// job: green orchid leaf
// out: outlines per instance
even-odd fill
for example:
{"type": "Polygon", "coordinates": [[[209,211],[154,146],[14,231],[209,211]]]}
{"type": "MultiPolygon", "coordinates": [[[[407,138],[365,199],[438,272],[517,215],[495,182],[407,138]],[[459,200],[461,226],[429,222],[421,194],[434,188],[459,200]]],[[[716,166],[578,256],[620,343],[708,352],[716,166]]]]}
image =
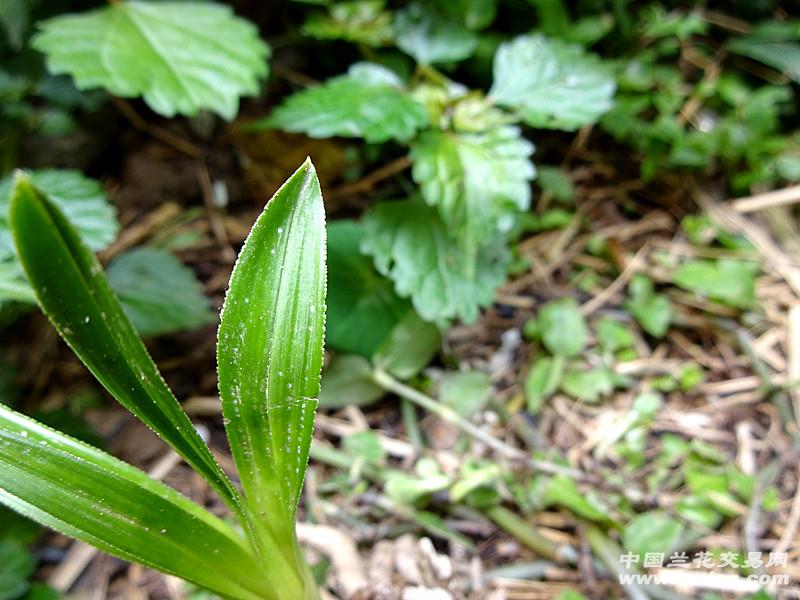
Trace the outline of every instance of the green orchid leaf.
{"type": "Polygon", "coordinates": [[[585,52],[578,46],[571,45],[539,35],[524,35],[500,46],[494,58],[494,81],[489,94],[498,104],[517,110],[525,122],[533,127],[573,130],[594,122],[611,108],[615,85],[613,75],[598,58],[585,52]]]}
{"type": "MultiPolygon", "coordinates": [[[[324,138],[336,136],[365,139],[368,143],[380,143],[390,140],[406,142],[428,123],[428,115],[424,106],[408,96],[396,85],[395,76],[389,75],[379,79],[375,77],[376,69],[366,70],[360,63],[352,66],[348,75],[333,78],[318,86],[314,86],[290,96],[266,119],[257,123],[253,127],[272,127],[291,132],[303,133],[315,138],[324,138]],[[371,77],[362,77],[366,71],[371,77]]],[[[380,66],[381,73],[387,71],[380,66]]]]}
{"type": "Polygon", "coordinates": [[[122,254],[111,262],[107,272],[109,284],[120,299],[123,309],[140,334],[144,336],[158,335],[195,328],[215,322],[217,318],[192,270],[185,266],[178,258],[166,251],[150,248],[138,248],[122,254]]]}
{"type": "Polygon", "coordinates": [[[20,262],[43,310],[63,338],[97,379],[120,403],[165,440],[197,471],[205,477],[231,507],[236,507],[238,494],[220,468],[165,382],[113,293],[97,259],[59,208],[34,186],[30,177],[20,172],[16,176],[10,212],[10,221],[20,262]]]}
{"type": "Polygon", "coordinates": [[[307,465],[322,366],[326,286],[326,256],[325,215],[319,183],[314,166],[307,160],[274,195],[253,227],[233,270],[220,324],[217,349],[220,392],[228,436],[248,503],[259,527],[263,527],[277,544],[292,544],[295,512],[307,465]]]}
{"type": "Polygon", "coordinates": [[[426,203],[437,206],[443,219],[449,226],[479,243],[496,235],[498,230],[509,230],[517,211],[526,210],[530,202],[530,181],[535,177],[535,170],[530,158],[534,146],[522,137],[518,128],[508,126],[494,129],[482,134],[454,134],[438,131],[430,131],[419,136],[412,146],[411,153],[413,164],[412,175],[421,188],[426,203]]]}
{"type": "Polygon", "coordinates": [[[472,261],[465,260],[460,241],[453,237],[435,209],[426,205],[422,200],[413,200],[378,204],[364,219],[365,233],[362,249],[373,257],[377,270],[392,279],[399,296],[410,297],[420,317],[426,320],[441,323],[457,318],[469,323],[475,320],[480,306],[487,306],[492,302],[494,291],[505,279],[505,268],[508,258],[504,243],[493,240],[479,249],[472,261]]]}
{"type": "Polygon", "coordinates": [[[177,576],[232,598],[250,599],[277,598],[260,577],[261,568],[241,537],[229,526],[172,489],[131,466],[103,452],[40,424],[0,404],[0,503],[62,533],[86,542],[118,557],[143,564],[177,576]]]}
{"type": "Polygon", "coordinates": [[[158,2],[122,0],[82,14],[67,14],[39,23],[40,32],[33,38],[32,46],[46,55],[48,68],[52,73],[72,75],[79,89],[104,88],[114,95],[125,97],[142,97],[155,112],[168,117],[178,114],[195,115],[202,109],[209,109],[229,120],[236,116],[240,96],[258,94],[259,80],[267,75],[269,48],[261,39],[254,25],[234,15],[230,7],[212,2],[158,2]]]}

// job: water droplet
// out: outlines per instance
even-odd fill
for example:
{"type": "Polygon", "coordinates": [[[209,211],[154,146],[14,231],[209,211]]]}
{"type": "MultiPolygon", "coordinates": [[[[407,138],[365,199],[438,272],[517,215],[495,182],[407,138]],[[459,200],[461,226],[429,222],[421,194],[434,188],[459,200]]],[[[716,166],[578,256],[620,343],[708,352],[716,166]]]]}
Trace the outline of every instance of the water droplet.
{"type": "Polygon", "coordinates": [[[161,534],[165,534],[167,531],[167,529],[166,528],[162,528],[160,532],[161,534]]]}
{"type": "Polygon", "coordinates": [[[84,319],[84,323],[88,324],[90,321],[90,316],[87,315],[84,319]]]}

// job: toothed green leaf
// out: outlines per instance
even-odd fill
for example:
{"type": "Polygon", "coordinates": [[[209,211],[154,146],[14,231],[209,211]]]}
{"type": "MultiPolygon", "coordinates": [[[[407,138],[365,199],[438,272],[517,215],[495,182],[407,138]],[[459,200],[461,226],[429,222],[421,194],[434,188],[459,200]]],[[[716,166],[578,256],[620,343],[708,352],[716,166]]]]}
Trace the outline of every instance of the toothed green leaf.
{"type": "Polygon", "coordinates": [[[414,57],[417,62],[427,65],[436,63],[461,61],[469,57],[477,47],[478,39],[474,33],[454,21],[450,21],[439,15],[429,4],[414,3],[396,13],[394,30],[397,46],[406,53],[414,57]]]}
{"type": "Polygon", "coordinates": [[[412,144],[413,176],[421,188],[426,203],[436,206],[448,227],[477,242],[482,242],[497,235],[497,230],[509,230],[517,211],[528,209],[530,201],[530,181],[536,173],[530,159],[534,145],[521,137],[518,127],[498,127],[484,134],[455,134],[438,131],[425,132],[412,144]]]}
{"type": "Polygon", "coordinates": [[[497,103],[517,111],[527,124],[534,127],[572,130],[594,122],[611,108],[615,85],[612,74],[596,56],[586,53],[579,47],[539,35],[525,35],[501,45],[494,58],[494,81],[489,94],[497,103]]]}
{"type": "Polygon", "coordinates": [[[377,270],[395,281],[395,287],[400,296],[409,297],[420,316],[429,321],[444,322],[459,318],[466,322],[473,322],[478,314],[478,309],[491,303],[494,291],[505,280],[505,267],[508,256],[502,241],[494,240],[479,248],[473,260],[464,260],[460,241],[452,236],[434,208],[427,206],[421,199],[379,204],[364,218],[365,234],[362,248],[373,257],[377,270]]]}
{"type": "Polygon", "coordinates": [[[165,116],[192,115],[203,109],[211,110],[229,120],[236,116],[240,96],[259,93],[259,79],[267,76],[269,48],[260,38],[254,25],[234,15],[228,6],[209,2],[156,2],[127,0],[80,14],[69,14],[56,17],[39,24],[40,32],[33,38],[32,45],[46,55],[48,68],[52,73],[72,75],[79,89],[104,88],[114,95],[125,97],[142,97],[154,111],[165,116]]]}
{"type": "Polygon", "coordinates": [[[266,119],[255,126],[280,128],[286,131],[304,133],[316,139],[337,136],[363,138],[370,143],[381,143],[392,139],[402,142],[407,141],[428,123],[428,115],[424,106],[406,95],[404,91],[391,83],[392,76],[375,79],[375,69],[368,70],[371,77],[364,77],[365,72],[364,65],[354,65],[348,75],[336,77],[320,85],[314,86],[290,96],[266,119]]]}
{"type": "Polygon", "coordinates": [[[124,310],[140,334],[145,336],[156,335],[192,329],[215,322],[217,317],[193,272],[176,257],[168,252],[152,248],[138,248],[119,255],[108,267],[109,283],[119,297],[124,310]]]}

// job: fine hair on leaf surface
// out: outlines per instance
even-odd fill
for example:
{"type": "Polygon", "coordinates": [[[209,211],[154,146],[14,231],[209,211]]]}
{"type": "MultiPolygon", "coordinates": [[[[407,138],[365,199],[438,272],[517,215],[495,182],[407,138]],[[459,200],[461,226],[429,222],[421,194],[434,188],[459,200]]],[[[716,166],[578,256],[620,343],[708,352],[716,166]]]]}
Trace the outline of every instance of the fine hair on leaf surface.
{"type": "Polygon", "coordinates": [[[273,197],[251,231],[234,268],[220,325],[218,347],[220,388],[227,431],[246,497],[231,484],[165,383],[110,288],[98,260],[60,210],[23,172],[15,177],[9,218],[21,265],[43,309],[68,344],[107,390],[122,404],[169,443],[230,504],[244,535],[165,485],[108,454],[51,429],[0,405],[0,502],[37,521],[122,558],[136,561],[196,583],[227,598],[247,600],[289,598],[315,600],[318,591],[295,537],[295,514],[307,465],[322,366],[326,291],[326,241],[324,208],[316,171],[308,159],[273,197]]]}

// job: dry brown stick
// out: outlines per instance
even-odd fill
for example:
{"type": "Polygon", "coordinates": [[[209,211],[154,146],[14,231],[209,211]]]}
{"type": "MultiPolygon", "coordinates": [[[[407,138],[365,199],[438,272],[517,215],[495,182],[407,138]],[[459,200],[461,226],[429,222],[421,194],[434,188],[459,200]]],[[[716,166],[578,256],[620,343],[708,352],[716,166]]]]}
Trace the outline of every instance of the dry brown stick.
{"type": "Polygon", "coordinates": [[[730,208],[740,213],[745,213],[752,212],[774,207],[794,204],[800,202],[800,185],[795,185],[786,188],[775,190],[738,199],[732,200],[729,204],[730,208]]]}
{"type": "Polygon", "coordinates": [[[764,259],[765,263],[789,284],[796,296],[800,297],[800,271],[794,266],[793,262],[764,231],[749,221],[740,214],[713,200],[710,195],[694,183],[691,188],[692,194],[696,202],[709,216],[713,220],[726,229],[742,234],[750,240],[764,259]]]}
{"type": "Polygon", "coordinates": [[[701,14],[703,19],[716,26],[738,33],[747,33],[752,29],[752,25],[749,22],[735,18],[720,12],[712,10],[704,10],[701,14]]]}
{"type": "MultiPolygon", "coordinates": [[[[789,310],[788,316],[787,353],[787,369],[786,374],[788,382],[795,382],[800,381],[800,302],[792,306],[789,310]]],[[[790,391],[796,424],[800,427],[800,390],[795,384],[790,391]]]]}
{"type": "Polygon", "coordinates": [[[182,208],[174,202],[167,202],[159,206],[151,212],[146,214],[141,221],[126,227],[115,241],[107,248],[100,253],[101,259],[107,261],[128,249],[138,244],[164,225],[181,215],[182,208]]]}
{"type": "Polygon", "coordinates": [[[112,100],[115,106],[119,111],[135,128],[148,134],[162,142],[185,154],[195,158],[202,156],[202,152],[197,146],[175,134],[161,127],[149,123],[142,118],[133,108],[128,102],[120,98],[114,97],[112,100]]]}
{"type": "Polygon", "coordinates": [[[355,182],[345,184],[330,191],[327,195],[327,199],[331,200],[358,194],[370,192],[377,183],[409,168],[412,164],[409,156],[403,156],[377,169],[355,182]]]}
{"type": "Polygon", "coordinates": [[[304,523],[297,523],[297,534],[300,542],[313,547],[330,558],[335,573],[345,599],[353,598],[368,586],[366,571],[354,540],[339,529],[328,525],[319,525],[304,523]]]}
{"type": "Polygon", "coordinates": [[[304,87],[308,87],[316,85],[320,82],[300,72],[275,62],[270,67],[274,74],[296,85],[304,87]]]}
{"type": "Polygon", "coordinates": [[[229,264],[233,264],[236,259],[236,254],[230,243],[228,235],[214,201],[214,195],[213,186],[207,166],[203,160],[198,160],[196,173],[198,181],[200,185],[207,216],[211,230],[220,248],[223,260],[229,264]]]}
{"type": "Polygon", "coordinates": [[[695,116],[702,106],[703,102],[702,90],[707,86],[712,87],[717,81],[721,73],[721,62],[726,54],[723,49],[717,53],[712,62],[705,70],[703,77],[695,86],[693,94],[687,100],[680,109],[677,119],[679,123],[693,122],[695,116]]]}
{"type": "Polygon", "coordinates": [[[649,250],[649,246],[646,242],[637,252],[617,278],[606,288],[599,294],[592,299],[583,304],[580,309],[584,316],[588,316],[601,307],[610,300],[623,289],[628,282],[639,269],[644,260],[645,256],[649,250]]]}
{"type": "Polygon", "coordinates": [[[786,552],[791,546],[797,544],[797,533],[800,526],[800,468],[797,472],[798,483],[789,516],[786,523],[785,528],[781,537],[773,551],[778,554],[786,552]]]}

